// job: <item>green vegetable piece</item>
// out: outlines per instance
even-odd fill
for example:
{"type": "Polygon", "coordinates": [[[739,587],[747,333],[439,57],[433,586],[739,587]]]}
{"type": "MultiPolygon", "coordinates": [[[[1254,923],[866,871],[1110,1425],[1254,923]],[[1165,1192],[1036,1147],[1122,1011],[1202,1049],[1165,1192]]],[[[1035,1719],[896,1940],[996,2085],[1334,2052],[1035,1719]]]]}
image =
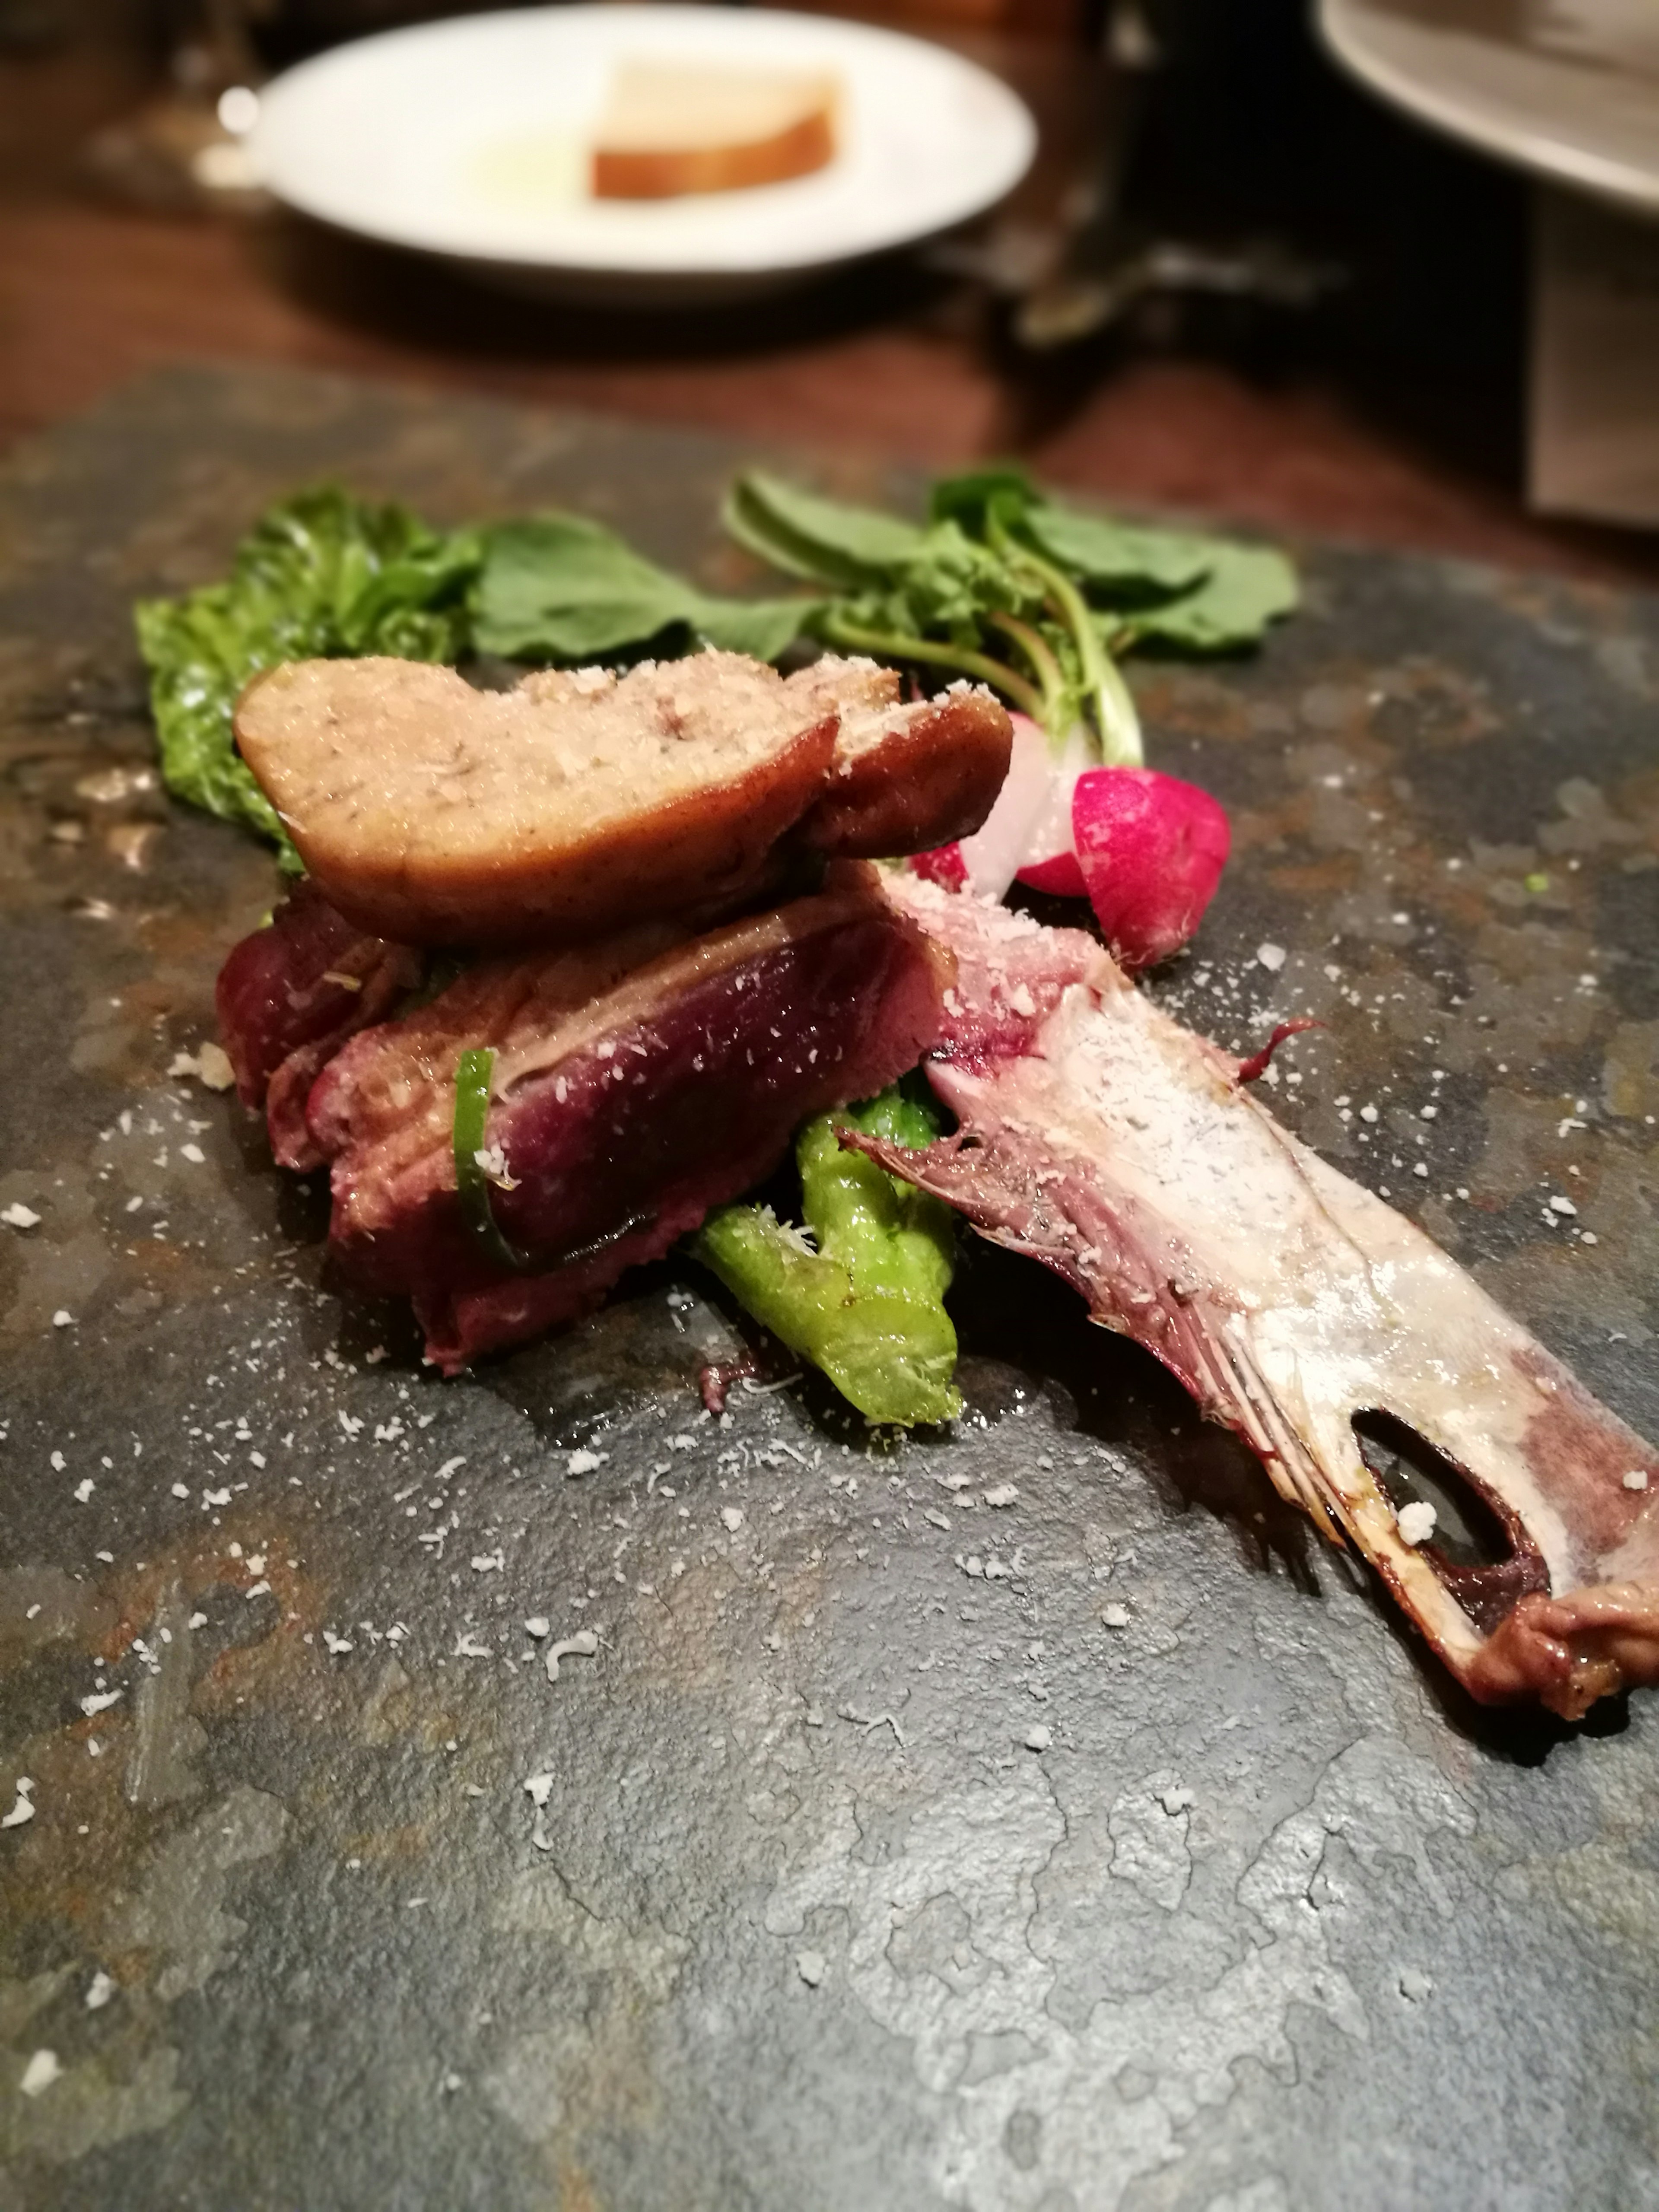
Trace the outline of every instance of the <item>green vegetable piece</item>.
{"type": "Polygon", "coordinates": [[[456,1069],[453,1141],[458,1194],[466,1224],[494,1261],[510,1270],[524,1271],[532,1263],[504,1237],[495,1219],[490,1197],[491,1183],[479,1155],[484,1150],[495,1054],[492,1048],[476,1048],[462,1053],[456,1069]]]}
{"type": "Polygon", "coordinates": [[[465,650],[470,635],[464,597],[481,556],[471,533],[435,534],[401,507],[368,505],[325,485],[270,508],[238,546],[229,579],[173,599],[142,601],[134,611],[138,642],[148,668],[163,779],[173,796],[253,830],[276,844],[283,866],[298,872],[301,864],[275,811],[235,750],[232,720],[236,700],[252,677],[287,659],[373,653],[429,661],[452,661],[465,650]]]}
{"type": "Polygon", "coordinates": [[[957,1340],[943,1301],[953,1272],[954,1220],[949,1208],[838,1143],[836,1130],[848,1124],[914,1149],[931,1142],[940,1128],[936,1109],[902,1086],[895,1086],[864,1106],[817,1117],[804,1127],[796,1141],[805,1218],[817,1249],[796,1228],[778,1223],[769,1208],[731,1205],[713,1212],[690,1248],[763,1325],[796,1352],[819,1366],[854,1406],[872,1421],[909,1425],[947,1420],[960,1413],[962,1401],[953,1384],[957,1340]]]}
{"type": "Polygon", "coordinates": [[[605,527],[573,514],[553,514],[495,526],[486,533],[484,562],[472,599],[477,648],[510,659],[592,662],[678,631],[690,639],[769,661],[776,659],[798,636],[817,603],[805,598],[750,601],[711,597],[647,560],[605,527]]]}
{"type": "Polygon", "coordinates": [[[1060,505],[1037,502],[1023,516],[1024,532],[1039,550],[1087,585],[1116,594],[1165,596],[1190,590],[1208,577],[1223,547],[1220,542],[1188,534],[1126,525],[1060,505]]]}
{"type": "Polygon", "coordinates": [[[723,508],[722,520],[727,532],[746,549],[787,573],[846,590],[886,580],[914,561],[922,550],[925,534],[915,526],[890,515],[805,492],[763,471],[747,471],[735,479],[723,508]]]}
{"type": "Polygon", "coordinates": [[[971,537],[984,538],[993,514],[1006,527],[1022,520],[1040,501],[1039,494],[1024,471],[1012,465],[999,465],[964,472],[936,480],[930,495],[929,513],[934,523],[954,522],[971,537]]]}
{"type": "Polygon", "coordinates": [[[1273,622],[1291,613],[1299,601],[1297,572],[1285,556],[1273,549],[1212,541],[1210,571],[1194,592],[1158,606],[1137,609],[1123,617],[1117,633],[1130,643],[1146,641],[1183,651],[1204,653],[1237,652],[1259,641],[1273,622]]]}

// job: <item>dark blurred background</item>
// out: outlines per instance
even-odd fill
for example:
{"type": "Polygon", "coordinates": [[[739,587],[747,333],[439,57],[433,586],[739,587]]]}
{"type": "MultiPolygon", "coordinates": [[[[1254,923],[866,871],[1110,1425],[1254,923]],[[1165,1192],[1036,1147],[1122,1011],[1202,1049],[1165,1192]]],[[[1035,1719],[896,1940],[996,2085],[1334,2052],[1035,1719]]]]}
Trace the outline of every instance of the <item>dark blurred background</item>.
{"type": "Polygon", "coordinates": [[[0,437],[16,438],[153,362],[194,355],[306,362],[386,377],[700,422],[934,462],[1013,451],[1069,483],[1143,504],[1190,506],[1279,527],[1437,546],[1613,575],[1653,572],[1647,534],[1537,517],[1525,498],[1533,186],[1522,176],[1415,125],[1348,79],[1322,49],[1307,0],[927,0],[831,9],[945,40],[1002,74],[1029,100],[1043,132],[1038,166],[1007,209],[958,239],[847,271],[781,300],[694,314],[599,313],[497,296],[434,264],[322,232],[240,189],[202,185],[167,137],[182,106],[210,119],[218,91],[336,41],[440,10],[410,0],[0,0],[0,437]]]}

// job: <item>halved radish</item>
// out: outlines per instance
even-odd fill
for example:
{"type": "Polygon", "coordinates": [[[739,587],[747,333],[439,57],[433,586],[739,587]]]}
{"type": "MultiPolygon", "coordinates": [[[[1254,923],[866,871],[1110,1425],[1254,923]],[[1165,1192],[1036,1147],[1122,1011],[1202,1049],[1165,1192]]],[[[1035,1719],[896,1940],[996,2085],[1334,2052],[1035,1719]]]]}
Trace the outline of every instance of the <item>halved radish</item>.
{"type": "Polygon", "coordinates": [[[1133,971],[1169,957],[1191,937],[1214,893],[1230,850],[1231,830],[1224,811],[1210,794],[1178,779],[1145,769],[1095,769],[1079,777],[1073,794],[1073,831],[1077,860],[1085,886],[1109,946],[1121,964],[1133,971]]]}

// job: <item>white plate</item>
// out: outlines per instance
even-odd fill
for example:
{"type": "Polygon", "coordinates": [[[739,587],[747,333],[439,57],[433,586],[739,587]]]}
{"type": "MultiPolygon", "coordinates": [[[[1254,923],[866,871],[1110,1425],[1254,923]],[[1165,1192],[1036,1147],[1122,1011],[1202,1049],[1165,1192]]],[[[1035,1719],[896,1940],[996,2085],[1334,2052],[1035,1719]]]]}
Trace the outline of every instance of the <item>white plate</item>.
{"type": "Polygon", "coordinates": [[[351,233],[465,261],[483,275],[562,295],[635,301],[705,299],[775,287],[854,258],[938,234],[995,204],[1021,179],[1036,149],[1030,112],[1001,82],[934,45],[848,22],[759,9],[607,4],[537,8],[444,21],[371,37],[303,63],[265,88],[249,146],[263,182],[290,206],[351,233]],[[587,191],[586,144],[618,60],[631,58],[833,71],[845,91],[839,152],[825,170],[785,184],[652,203],[596,202],[587,191]]]}
{"type": "Polygon", "coordinates": [[[1445,0],[1431,11],[1419,0],[1321,0],[1321,28],[1333,52],[1372,88],[1424,119],[1495,155],[1643,212],[1659,215],[1659,0],[1445,0]]]}

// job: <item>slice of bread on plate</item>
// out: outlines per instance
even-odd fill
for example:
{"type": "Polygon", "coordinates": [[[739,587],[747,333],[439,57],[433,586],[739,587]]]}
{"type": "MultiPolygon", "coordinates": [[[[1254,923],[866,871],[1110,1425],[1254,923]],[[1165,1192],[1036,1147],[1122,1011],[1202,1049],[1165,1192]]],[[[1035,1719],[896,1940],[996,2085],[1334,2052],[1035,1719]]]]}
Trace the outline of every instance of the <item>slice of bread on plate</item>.
{"type": "Polygon", "coordinates": [[[625,63],[617,71],[593,143],[592,185],[595,198],[656,199],[746,188],[805,176],[827,166],[836,155],[839,87],[834,76],[820,74],[643,61],[625,63]]]}
{"type": "Polygon", "coordinates": [[[954,689],[936,702],[899,702],[897,678],[870,663],[826,659],[787,680],[758,660],[710,650],[679,660],[641,664],[620,678],[604,669],[536,672],[509,692],[476,690],[452,669],[386,658],[305,661],[273,669],[247,687],[235,714],[237,743],[321,890],[357,927],[403,944],[501,946],[580,940],[647,917],[727,911],[775,882],[786,848],[866,857],[922,849],[966,833],[984,819],[1006,774],[1012,732],[1005,711],[987,691],[954,689]]]}

